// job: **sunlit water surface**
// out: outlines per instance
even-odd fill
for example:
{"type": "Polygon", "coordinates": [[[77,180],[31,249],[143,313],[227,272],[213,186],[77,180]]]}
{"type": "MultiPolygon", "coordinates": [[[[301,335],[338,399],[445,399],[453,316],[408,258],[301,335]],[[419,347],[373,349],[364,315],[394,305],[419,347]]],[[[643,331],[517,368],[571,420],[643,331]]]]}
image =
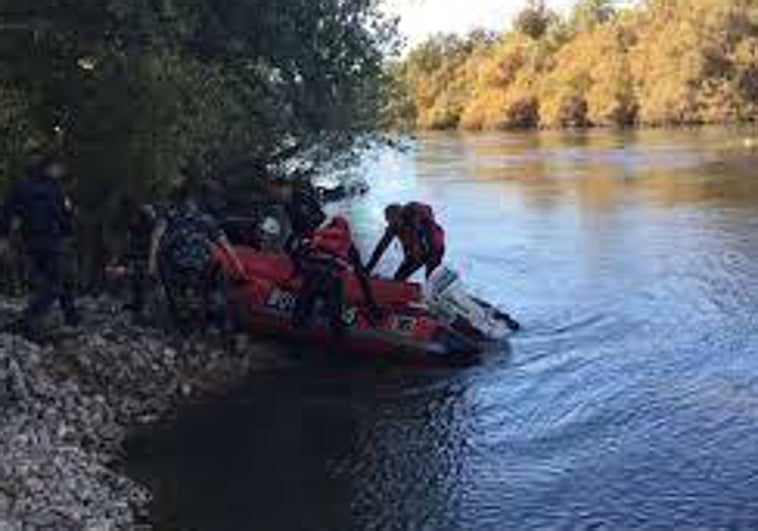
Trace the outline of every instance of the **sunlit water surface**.
{"type": "MultiPolygon", "coordinates": [[[[163,527],[203,531],[389,529],[469,530],[614,529],[758,529],[758,154],[745,148],[751,131],[709,131],[516,135],[422,135],[406,153],[378,152],[364,166],[374,190],[365,198],[337,208],[349,211],[366,251],[380,234],[383,205],[418,198],[434,205],[448,233],[449,257],[475,291],[513,312],[526,327],[506,348],[471,368],[423,370],[347,363],[290,351],[291,368],[252,377],[247,386],[223,401],[185,408],[175,424],[157,430],[131,459],[134,473],[153,484],[157,498],[155,514],[163,527]]],[[[397,264],[397,252],[386,259],[385,273],[397,264]]]]}

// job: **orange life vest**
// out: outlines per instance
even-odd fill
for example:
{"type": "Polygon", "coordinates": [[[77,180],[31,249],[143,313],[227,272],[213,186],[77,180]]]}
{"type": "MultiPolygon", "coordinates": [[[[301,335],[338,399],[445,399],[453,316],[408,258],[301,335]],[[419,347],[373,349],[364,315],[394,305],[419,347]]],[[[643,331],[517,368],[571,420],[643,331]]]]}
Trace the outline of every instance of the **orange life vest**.
{"type": "Polygon", "coordinates": [[[327,255],[345,260],[349,260],[350,251],[353,245],[353,242],[348,222],[343,217],[337,217],[330,222],[327,226],[314,232],[311,246],[316,251],[327,255]]]}

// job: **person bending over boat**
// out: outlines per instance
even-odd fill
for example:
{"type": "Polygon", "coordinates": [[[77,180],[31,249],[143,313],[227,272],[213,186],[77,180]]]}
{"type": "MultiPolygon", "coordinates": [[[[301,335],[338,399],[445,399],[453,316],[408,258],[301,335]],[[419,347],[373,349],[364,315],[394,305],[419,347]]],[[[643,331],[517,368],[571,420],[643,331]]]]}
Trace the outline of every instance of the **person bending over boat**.
{"type": "Polygon", "coordinates": [[[216,245],[226,254],[239,279],[245,277],[244,269],[236,253],[224,233],[214,219],[201,211],[189,187],[184,185],[179,191],[176,205],[157,223],[152,239],[148,266],[150,275],[159,278],[164,286],[171,315],[176,325],[181,325],[177,303],[177,296],[188,287],[199,287],[205,312],[203,326],[208,324],[210,301],[210,296],[216,280],[213,264],[213,249],[216,245]]]}
{"type": "Polygon", "coordinates": [[[387,227],[382,238],[378,243],[366,267],[368,274],[372,272],[392,242],[396,238],[400,241],[404,255],[404,259],[394,275],[394,280],[404,281],[425,266],[427,279],[442,262],[445,251],[445,233],[441,226],[436,222],[432,208],[422,203],[413,202],[404,206],[397,204],[392,204],[385,208],[385,218],[387,222],[387,227]]]}
{"type": "Polygon", "coordinates": [[[311,319],[315,305],[320,299],[324,302],[330,322],[330,327],[335,337],[340,338],[344,336],[345,330],[343,319],[345,289],[342,273],[352,270],[358,279],[362,294],[367,304],[370,318],[376,321],[380,313],[358,252],[354,244],[348,222],[343,217],[336,217],[324,227],[313,232],[311,239],[303,241],[294,253],[296,272],[303,276],[303,284],[293,314],[293,325],[297,328],[303,328],[311,319]]]}

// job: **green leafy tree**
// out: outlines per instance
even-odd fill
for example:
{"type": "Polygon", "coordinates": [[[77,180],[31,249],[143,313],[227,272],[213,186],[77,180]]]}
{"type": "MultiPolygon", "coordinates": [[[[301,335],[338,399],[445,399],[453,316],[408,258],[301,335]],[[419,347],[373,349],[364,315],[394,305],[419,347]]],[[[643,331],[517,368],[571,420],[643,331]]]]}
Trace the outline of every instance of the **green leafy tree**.
{"type": "Polygon", "coordinates": [[[546,7],[544,0],[529,0],[526,7],[518,14],[514,22],[514,25],[517,31],[536,40],[541,38],[546,35],[550,27],[556,20],[556,15],[546,7]]]}
{"type": "Polygon", "coordinates": [[[53,146],[70,159],[85,247],[96,248],[113,200],[126,190],[153,195],[173,186],[188,168],[201,179],[216,176],[252,186],[256,179],[272,173],[310,173],[353,154],[354,150],[376,139],[388,95],[383,58],[395,49],[394,23],[381,14],[376,0],[224,0],[157,1],[91,0],[68,2],[57,0],[0,0],[0,126],[5,133],[0,140],[0,152],[16,154],[30,145],[53,146]]]}
{"type": "Polygon", "coordinates": [[[283,3],[274,0],[213,2],[206,0],[147,2],[97,1],[70,2],[1,0],[0,9],[5,21],[0,37],[2,83],[30,95],[33,121],[47,132],[57,125],[65,130],[69,143],[76,144],[79,135],[101,121],[97,136],[122,137],[143,133],[153,141],[158,126],[170,139],[183,132],[180,142],[188,152],[177,152],[178,164],[193,159],[220,159],[261,160],[268,163],[332,149],[336,154],[379,123],[383,92],[383,56],[393,44],[391,21],[384,19],[373,0],[295,0],[283,3]]]}

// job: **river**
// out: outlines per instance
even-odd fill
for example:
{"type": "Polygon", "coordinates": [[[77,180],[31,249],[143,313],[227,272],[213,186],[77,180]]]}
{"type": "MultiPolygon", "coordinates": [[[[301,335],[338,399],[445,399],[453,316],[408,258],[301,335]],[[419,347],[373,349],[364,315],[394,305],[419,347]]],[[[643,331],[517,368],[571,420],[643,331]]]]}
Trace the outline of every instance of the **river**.
{"type": "MultiPolygon", "coordinates": [[[[158,428],[131,458],[133,473],[154,485],[158,528],[203,531],[296,530],[513,530],[688,529],[758,530],[758,151],[752,150],[756,131],[707,129],[679,131],[456,135],[423,135],[404,152],[378,151],[363,168],[374,189],[365,197],[340,208],[350,214],[366,251],[381,231],[382,208],[387,202],[419,199],[433,204],[448,234],[449,259],[477,293],[511,311],[525,326],[505,350],[491,354],[480,364],[469,368],[427,370],[354,364],[287,350],[292,367],[252,377],[248,385],[221,401],[185,408],[172,425],[158,428]]],[[[396,263],[397,255],[387,257],[386,272],[396,263]]]]}

